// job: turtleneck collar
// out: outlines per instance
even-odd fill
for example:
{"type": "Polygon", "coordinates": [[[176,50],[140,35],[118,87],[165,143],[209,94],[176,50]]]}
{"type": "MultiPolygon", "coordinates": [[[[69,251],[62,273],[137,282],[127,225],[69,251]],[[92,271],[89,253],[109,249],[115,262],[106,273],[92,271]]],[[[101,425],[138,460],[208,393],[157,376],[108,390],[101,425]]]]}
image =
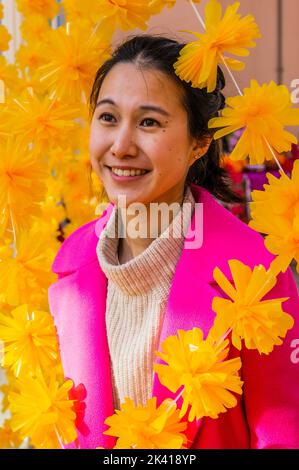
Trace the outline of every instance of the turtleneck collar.
{"type": "Polygon", "coordinates": [[[166,229],[156,238],[151,243],[142,253],[127,262],[123,264],[119,264],[118,252],[119,242],[117,235],[117,228],[119,213],[119,209],[115,205],[105,228],[100,235],[96,250],[99,262],[103,271],[107,278],[118,286],[122,291],[128,295],[142,295],[158,286],[163,286],[168,291],[184,242],[184,236],[187,232],[195,206],[195,201],[193,195],[189,186],[187,186],[184,195],[183,202],[179,210],[174,216],[172,221],[166,229]]]}

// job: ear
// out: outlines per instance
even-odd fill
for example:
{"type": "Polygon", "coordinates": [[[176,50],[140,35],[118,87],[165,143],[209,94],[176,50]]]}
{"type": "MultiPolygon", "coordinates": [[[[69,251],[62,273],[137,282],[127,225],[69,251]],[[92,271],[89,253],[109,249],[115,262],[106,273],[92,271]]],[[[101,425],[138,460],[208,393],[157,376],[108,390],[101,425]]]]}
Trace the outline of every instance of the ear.
{"type": "Polygon", "coordinates": [[[199,142],[198,140],[195,146],[194,151],[195,153],[196,151],[196,155],[204,156],[207,152],[212,140],[213,140],[213,136],[205,136],[207,137],[203,137],[199,142]]]}
{"type": "Polygon", "coordinates": [[[213,139],[213,136],[207,136],[195,141],[195,142],[191,155],[191,159],[190,163],[192,164],[197,160],[202,157],[206,154],[213,139]]]}

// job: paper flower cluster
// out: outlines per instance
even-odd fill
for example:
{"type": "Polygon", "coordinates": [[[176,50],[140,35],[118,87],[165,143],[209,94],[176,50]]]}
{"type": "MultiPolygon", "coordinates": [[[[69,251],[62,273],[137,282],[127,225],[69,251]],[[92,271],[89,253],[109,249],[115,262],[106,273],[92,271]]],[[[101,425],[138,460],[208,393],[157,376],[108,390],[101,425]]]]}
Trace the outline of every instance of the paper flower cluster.
{"type": "Polygon", "coordinates": [[[249,225],[256,230],[266,235],[265,241],[265,245],[269,251],[277,256],[272,265],[272,269],[276,272],[280,271],[285,272],[293,259],[295,259],[297,266],[297,271],[299,274],[299,160],[294,162],[293,174],[289,177],[281,172],[280,178],[274,178],[276,177],[268,173],[268,184],[264,185],[264,190],[260,191],[256,190],[252,192],[252,198],[253,202],[251,203],[252,219],[249,225]]]}
{"type": "MultiPolygon", "coordinates": [[[[165,411],[164,420],[160,419],[159,424],[166,426],[167,415],[175,410],[177,400],[182,396],[182,405],[179,415],[180,419],[187,414],[188,422],[205,417],[217,419],[219,415],[236,406],[238,402],[237,395],[241,395],[243,383],[240,378],[239,373],[242,365],[240,357],[228,359],[230,344],[228,337],[231,334],[232,342],[239,350],[243,347],[258,350],[260,354],[269,354],[275,345],[280,345],[288,330],[293,327],[294,320],[287,312],[282,311],[281,304],[288,298],[262,300],[265,295],[270,292],[276,282],[276,277],[270,268],[266,272],[263,266],[257,266],[253,271],[238,260],[230,260],[229,264],[235,288],[217,267],[214,271],[214,279],[224,291],[234,301],[214,296],[212,309],[216,312],[214,323],[206,339],[204,339],[202,329],[195,327],[190,331],[178,330],[177,335],[168,337],[161,345],[162,352],[155,352],[166,364],[154,364],[154,369],[158,374],[160,382],[172,392],[177,393],[176,399],[171,401],[165,411]]],[[[121,404],[121,410],[117,410],[115,414],[104,422],[111,427],[106,433],[118,438],[116,449],[120,442],[125,443],[125,448],[142,448],[139,441],[148,431],[141,425],[134,429],[134,434],[128,435],[128,425],[125,429],[123,423],[129,406],[133,407],[132,401],[126,397],[126,404],[121,404]]],[[[142,412],[149,412],[147,403],[142,412]]]]}
{"type": "MultiPolygon", "coordinates": [[[[24,41],[17,52],[15,65],[0,56],[0,111],[0,315],[1,365],[5,370],[7,383],[2,386],[2,410],[11,414],[0,429],[0,448],[18,447],[26,437],[34,448],[60,448],[73,441],[77,442],[78,432],[87,432],[84,420],[86,391],[84,384],[74,384],[72,378],[64,377],[53,319],[49,312],[47,289],[54,280],[51,265],[61,242],[75,229],[94,218],[99,200],[90,193],[90,181],[97,192],[102,186],[91,170],[87,145],[88,121],[86,103],[96,70],[111,54],[111,38],[117,28],[127,31],[136,27],[145,30],[151,16],[175,5],[176,0],[114,0],[63,0],[60,6],[55,0],[16,0],[23,17],[21,31],[24,41]],[[50,21],[59,13],[59,7],[64,9],[67,23],[55,29],[51,28],[50,21]]],[[[117,438],[116,448],[187,448],[189,443],[185,433],[189,422],[207,416],[214,419],[235,406],[242,393],[242,381],[239,374],[242,365],[239,357],[229,358],[230,337],[234,347],[256,349],[262,354],[268,354],[280,344],[293,323],[291,316],[282,309],[285,298],[264,300],[276,282],[276,276],[287,268],[293,258],[299,261],[299,180],[299,166],[295,165],[291,178],[283,174],[279,179],[269,176],[265,190],[253,193],[251,226],[265,234],[267,249],[278,256],[267,271],[262,265],[251,269],[237,260],[229,261],[234,286],[215,265],[214,279],[229,298],[214,297],[215,323],[205,339],[200,328],[178,332],[164,341],[157,355],[165,363],[155,364],[155,370],[161,383],[177,396],[158,405],[154,396],[143,406],[135,406],[128,396],[117,412],[106,419],[106,434],[117,438]]],[[[229,98],[221,116],[210,121],[210,128],[223,128],[215,133],[216,139],[238,129],[245,129],[232,154],[232,159],[245,159],[248,155],[252,162],[262,162],[272,155],[271,148],[277,151],[287,150],[296,139],[283,126],[299,123],[298,111],[293,109],[286,88],[273,83],[259,85],[254,79],[242,96],[229,98]]],[[[242,70],[244,63],[225,54],[244,58],[261,35],[252,15],[238,15],[239,2],[230,5],[223,14],[219,0],[208,0],[205,11],[205,31],[192,33],[199,39],[183,48],[174,68],[179,77],[211,92],[215,89],[217,66],[222,63],[229,69],[242,70]]],[[[0,51],[7,49],[10,37],[6,29],[0,26],[0,51]]],[[[183,0],[192,7],[201,0],[183,0]]],[[[4,13],[0,2],[0,19],[4,13]]]]}

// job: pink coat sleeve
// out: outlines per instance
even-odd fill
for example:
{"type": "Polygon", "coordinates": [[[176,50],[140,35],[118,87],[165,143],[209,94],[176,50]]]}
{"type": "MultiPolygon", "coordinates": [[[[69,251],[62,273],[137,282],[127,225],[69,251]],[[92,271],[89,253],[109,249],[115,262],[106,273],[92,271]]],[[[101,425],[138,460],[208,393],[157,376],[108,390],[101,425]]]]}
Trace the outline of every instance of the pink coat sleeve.
{"type": "Polygon", "coordinates": [[[299,364],[294,359],[294,346],[299,338],[299,300],[297,288],[290,267],[286,273],[278,276],[277,284],[265,298],[271,298],[290,297],[288,301],[283,302],[282,306],[283,310],[293,316],[295,322],[293,327],[287,334],[281,346],[275,346],[272,352],[268,355],[261,355],[255,350],[250,350],[243,348],[241,352],[243,377],[244,381],[243,395],[250,436],[250,448],[264,449],[269,448],[299,448],[299,364]]]}

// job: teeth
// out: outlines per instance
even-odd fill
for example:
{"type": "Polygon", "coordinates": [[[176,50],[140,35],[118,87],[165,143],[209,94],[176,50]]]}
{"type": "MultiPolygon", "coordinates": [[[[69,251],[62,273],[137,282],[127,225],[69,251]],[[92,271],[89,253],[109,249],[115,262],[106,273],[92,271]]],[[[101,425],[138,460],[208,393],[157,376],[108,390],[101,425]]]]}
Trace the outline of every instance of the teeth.
{"type": "Polygon", "coordinates": [[[116,168],[112,168],[112,172],[120,176],[133,176],[145,174],[147,172],[144,170],[139,170],[141,169],[135,170],[123,170],[116,168]]]}

